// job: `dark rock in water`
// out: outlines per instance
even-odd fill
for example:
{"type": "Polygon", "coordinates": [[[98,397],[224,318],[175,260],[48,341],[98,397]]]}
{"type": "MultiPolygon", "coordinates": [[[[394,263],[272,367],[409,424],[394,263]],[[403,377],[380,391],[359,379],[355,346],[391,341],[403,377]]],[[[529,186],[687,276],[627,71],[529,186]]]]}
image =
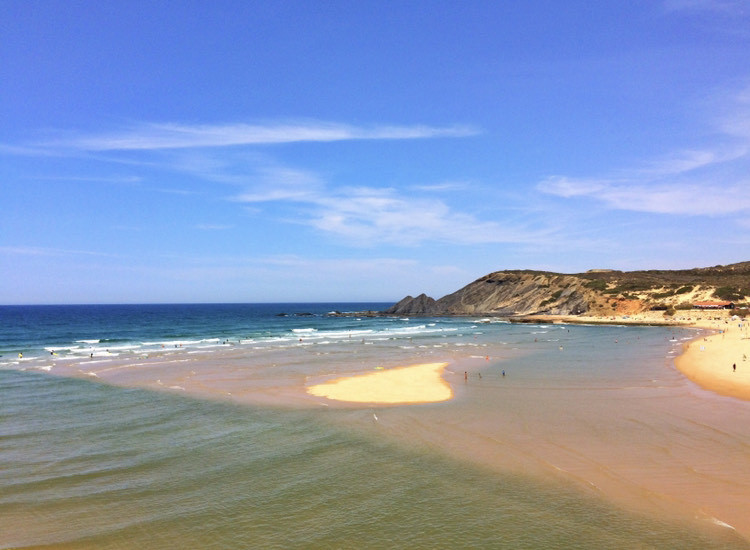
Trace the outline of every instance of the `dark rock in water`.
{"type": "Polygon", "coordinates": [[[283,313],[279,313],[275,315],[278,317],[284,317],[289,316],[287,315],[289,314],[281,312],[283,313]]]}
{"type": "Polygon", "coordinates": [[[415,298],[408,296],[403,299],[383,313],[390,315],[408,315],[423,316],[439,314],[436,305],[436,301],[424,293],[415,298]]]}
{"type": "Polygon", "coordinates": [[[298,317],[308,317],[315,316],[311,313],[307,312],[300,312],[293,314],[298,317]]]}

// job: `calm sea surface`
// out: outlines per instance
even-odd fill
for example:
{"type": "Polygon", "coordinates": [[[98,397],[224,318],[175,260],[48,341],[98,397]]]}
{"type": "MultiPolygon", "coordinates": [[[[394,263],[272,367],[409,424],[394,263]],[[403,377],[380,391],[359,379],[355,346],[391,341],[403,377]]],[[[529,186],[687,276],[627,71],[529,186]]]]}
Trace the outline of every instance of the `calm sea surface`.
{"type": "Polygon", "coordinates": [[[0,548],[631,548],[750,548],[750,408],[747,403],[707,393],[684,379],[670,364],[681,343],[697,333],[666,328],[514,325],[477,318],[412,319],[328,316],[329,311],[380,310],[390,304],[268,304],[256,305],[0,306],[0,548]],[[303,387],[312,381],[426,361],[449,361],[446,378],[456,393],[451,402],[393,407],[336,406],[306,395],[303,387]]]}

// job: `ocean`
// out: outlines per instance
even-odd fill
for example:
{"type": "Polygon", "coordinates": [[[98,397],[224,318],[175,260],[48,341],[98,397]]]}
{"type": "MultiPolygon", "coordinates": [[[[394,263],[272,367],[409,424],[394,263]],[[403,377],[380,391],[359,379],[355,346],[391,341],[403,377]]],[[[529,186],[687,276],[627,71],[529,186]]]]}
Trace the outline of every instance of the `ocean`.
{"type": "Polygon", "coordinates": [[[750,404],[704,391],[680,375],[671,363],[683,343],[701,332],[665,327],[512,324],[488,318],[389,318],[329,313],[381,310],[391,304],[263,304],[28,306],[0,306],[0,548],[76,549],[175,548],[659,548],[750,548],[750,404]],[[305,385],[382,368],[436,361],[449,362],[445,375],[456,396],[449,402],[399,406],[339,405],[305,394],[305,385]]]}

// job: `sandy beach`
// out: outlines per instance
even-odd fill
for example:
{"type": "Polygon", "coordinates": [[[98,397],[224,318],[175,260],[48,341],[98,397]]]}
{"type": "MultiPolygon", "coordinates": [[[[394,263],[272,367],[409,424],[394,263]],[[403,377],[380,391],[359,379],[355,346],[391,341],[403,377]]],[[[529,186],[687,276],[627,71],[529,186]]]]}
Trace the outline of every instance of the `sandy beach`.
{"type": "Polygon", "coordinates": [[[728,319],[698,322],[696,326],[716,330],[714,334],[698,338],[686,345],[683,354],[676,358],[675,365],[684,375],[702,387],[720,394],[750,401],[750,333],[747,322],[728,319]]]}
{"type": "Polygon", "coordinates": [[[355,403],[398,404],[411,404],[447,401],[453,397],[452,389],[442,377],[442,372],[448,363],[428,363],[371,372],[366,374],[341,378],[308,387],[308,394],[333,400],[355,403]]]}

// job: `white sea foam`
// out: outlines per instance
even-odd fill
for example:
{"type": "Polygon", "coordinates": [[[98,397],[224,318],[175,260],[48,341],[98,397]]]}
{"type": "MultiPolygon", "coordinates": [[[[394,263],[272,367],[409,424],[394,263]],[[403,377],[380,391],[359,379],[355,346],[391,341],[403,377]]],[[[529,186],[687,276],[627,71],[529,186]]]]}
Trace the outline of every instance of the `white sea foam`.
{"type": "Polygon", "coordinates": [[[709,520],[710,521],[716,525],[719,526],[733,530],[737,530],[733,526],[714,517],[710,517],[709,520]]]}
{"type": "Polygon", "coordinates": [[[362,337],[363,336],[373,334],[375,331],[371,329],[358,329],[360,330],[340,331],[324,331],[319,334],[324,335],[327,337],[334,338],[362,337]]]}

